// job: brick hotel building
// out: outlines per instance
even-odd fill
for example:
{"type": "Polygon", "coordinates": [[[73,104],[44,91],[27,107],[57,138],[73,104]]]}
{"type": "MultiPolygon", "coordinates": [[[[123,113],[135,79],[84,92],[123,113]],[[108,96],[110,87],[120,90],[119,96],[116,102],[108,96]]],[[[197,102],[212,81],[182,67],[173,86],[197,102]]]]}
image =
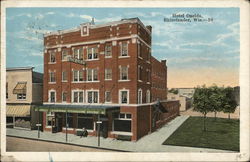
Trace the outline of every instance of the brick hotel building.
{"type": "Polygon", "coordinates": [[[179,115],[179,101],[167,101],[167,68],[165,60],[159,61],[151,55],[151,38],[152,26],[146,26],[137,18],[131,18],[99,25],[95,25],[93,21],[89,23],[85,23],[74,29],[65,30],[53,32],[44,35],[44,74],[43,105],[35,110],[43,112],[43,131],[64,132],[77,134],[84,126],[88,131],[89,135],[97,135],[97,130],[100,129],[100,135],[104,137],[117,138],[128,137],[128,139],[135,141],[158,128],[171,119],[179,115]]]}

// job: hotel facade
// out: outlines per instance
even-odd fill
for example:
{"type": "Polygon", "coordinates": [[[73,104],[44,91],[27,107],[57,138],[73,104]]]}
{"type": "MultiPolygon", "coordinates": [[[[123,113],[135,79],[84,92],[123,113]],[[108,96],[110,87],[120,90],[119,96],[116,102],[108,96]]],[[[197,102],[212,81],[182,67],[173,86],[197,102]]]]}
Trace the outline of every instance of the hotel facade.
{"type": "Polygon", "coordinates": [[[35,110],[43,112],[43,131],[62,132],[77,134],[85,127],[90,135],[96,136],[99,131],[102,137],[119,138],[126,138],[134,141],[155,130],[170,120],[179,115],[179,101],[167,101],[167,68],[165,60],[159,61],[151,55],[151,40],[152,26],[146,26],[137,18],[131,18],[99,25],[95,25],[93,21],[90,23],[85,23],[74,29],[52,32],[44,35],[44,69],[43,104],[35,110]]]}

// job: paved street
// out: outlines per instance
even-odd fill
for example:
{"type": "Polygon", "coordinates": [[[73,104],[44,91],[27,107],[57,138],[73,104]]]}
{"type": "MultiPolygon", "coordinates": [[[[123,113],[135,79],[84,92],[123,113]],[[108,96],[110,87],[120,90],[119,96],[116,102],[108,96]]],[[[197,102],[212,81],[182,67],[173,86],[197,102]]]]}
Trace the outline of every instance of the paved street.
{"type": "MultiPolygon", "coordinates": [[[[161,128],[154,132],[142,138],[136,142],[127,141],[123,141],[110,138],[101,138],[101,148],[112,149],[119,151],[119,150],[135,152],[231,152],[229,151],[213,149],[200,148],[186,147],[179,146],[161,145],[189,116],[178,116],[173,120],[165,125],[161,128]]],[[[98,138],[93,136],[89,136],[85,138],[81,138],[78,136],[72,134],[68,134],[68,143],[78,145],[85,146],[94,147],[98,148],[98,143],[97,145],[98,138]]],[[[41,132],[40,140],[50,141],[54,141],[65,144],[65,140],[66,138],[65,133],[61,133],[41,132]]],[[[7,128],[7,135],[12,136],[24,137],[33,139],[37,139],[37,131],[20,130],[7,128]]],[[[44,151],[48,151],[48,147],[47,149],[46,146],[44,151]]]]}
{"type": "Polygon", "coordinates": [[[6,140],[6,147],[7,145],[6,151],[17,151],[21,152],[22,151],[26,152],[30,151],[35,152],[39,151],[54,152],[79,152],[77,151],[84,152],[102,152],[111,151],[109,150],[99,149],[93,148],[76,146],[72,145],[57,143],[42,141],[26,139],[13,137],[7,137],[6,140]]]}

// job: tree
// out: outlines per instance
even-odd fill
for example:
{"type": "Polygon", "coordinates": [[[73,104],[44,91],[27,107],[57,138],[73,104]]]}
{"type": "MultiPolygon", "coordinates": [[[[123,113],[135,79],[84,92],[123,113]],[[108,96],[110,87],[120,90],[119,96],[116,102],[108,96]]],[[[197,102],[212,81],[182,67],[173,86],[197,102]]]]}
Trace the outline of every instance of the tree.
{"type": "Polygon", "coordinates": [[[228,87],[224,89],[224,93],[225,97],[223,99],[223,111],[224,113],[228,113],[228,119],[230,119],[230,113],[234,113],[236,109],[237,105],[236,98],[235,100],[234,92],[233,88],[229,87],[228,87]]]}
{"type": "Polygon", "coordinates": [[[217,112],[218,112],[222,111],[223,105],[223,99],[225,96],[223,89],[224,89],[223,87],[219,87],[215,85],[213,85],[213,86],[209,88],[211,92],[211,95],[209,96],[211,104],[211,111],[213,111],[215,115],[215,120],[216,118],[217,112]]]}
{"type": "Polygon", "coordinates": [[[204,120],[203,126],[203,130],[206,131],[206,117],[207,113],[211,111],[211,107],[212,105],[209,97],[211,94],[211,90],[204,85],[205,86],[195,88],[193,105],[194,107],[194,111],[197,111],[203,114],[204,119],[203,122],[204,120]]]}

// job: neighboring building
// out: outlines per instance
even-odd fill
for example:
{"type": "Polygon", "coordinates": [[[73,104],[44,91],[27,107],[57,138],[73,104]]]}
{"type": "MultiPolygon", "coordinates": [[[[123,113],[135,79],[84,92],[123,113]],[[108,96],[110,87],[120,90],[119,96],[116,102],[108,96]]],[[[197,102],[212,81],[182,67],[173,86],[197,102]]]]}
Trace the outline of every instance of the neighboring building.
{"type": "Polygon", "coordinates": [[[192,98],[195,91],[195,89],[193,88],[175,88],[178,89],[178,94],[184,96],[191,98],[192,98]]]}
{"type": "Polygon", "coordinates": [[[6,100],[7,106],[6,104],[7,126],[10,127],[19,127],[31,129],[35,129],[38,121],[38,113],[34,111],[33,107],[36,105],[42,104],[43,88],[43,74],[33,71],[33,67],[25,67],[21,68],[6,68],[6,100]]]}
{"type": "Polygon", "coordinates": [[[185,111],[189,109],[190,107],[191,109],[192,103],[192,99],[188,97],[177,94],[176,94],[169,92],[168,93],[168,100],[179,100],[180,102],[180,111],[185,111]]]}
{"type": "Polygon", "coordinates": [[[151,26],[144,26],[138,18],[132,18],[99,25],[92,23],[81,24],[79,28],[49,33],[44,36],[44,81],[43,106],[37,107],[36,111],[44,111],[44,116],[43,127],[45,131],[59,132],[78,133],[84,126],[88,131],[90,135],[96,135],[99,126],[102,137],[118,138],[127,137],[132,140],[136,140],[160,127],[165,123],[179,114],[179,101],[167,101],[167,88],[166,84],[167,70],[166,61],[158,62],[151,54],[151,26]],[[99,119],[102,123],[98,124],[99,119]]]}

